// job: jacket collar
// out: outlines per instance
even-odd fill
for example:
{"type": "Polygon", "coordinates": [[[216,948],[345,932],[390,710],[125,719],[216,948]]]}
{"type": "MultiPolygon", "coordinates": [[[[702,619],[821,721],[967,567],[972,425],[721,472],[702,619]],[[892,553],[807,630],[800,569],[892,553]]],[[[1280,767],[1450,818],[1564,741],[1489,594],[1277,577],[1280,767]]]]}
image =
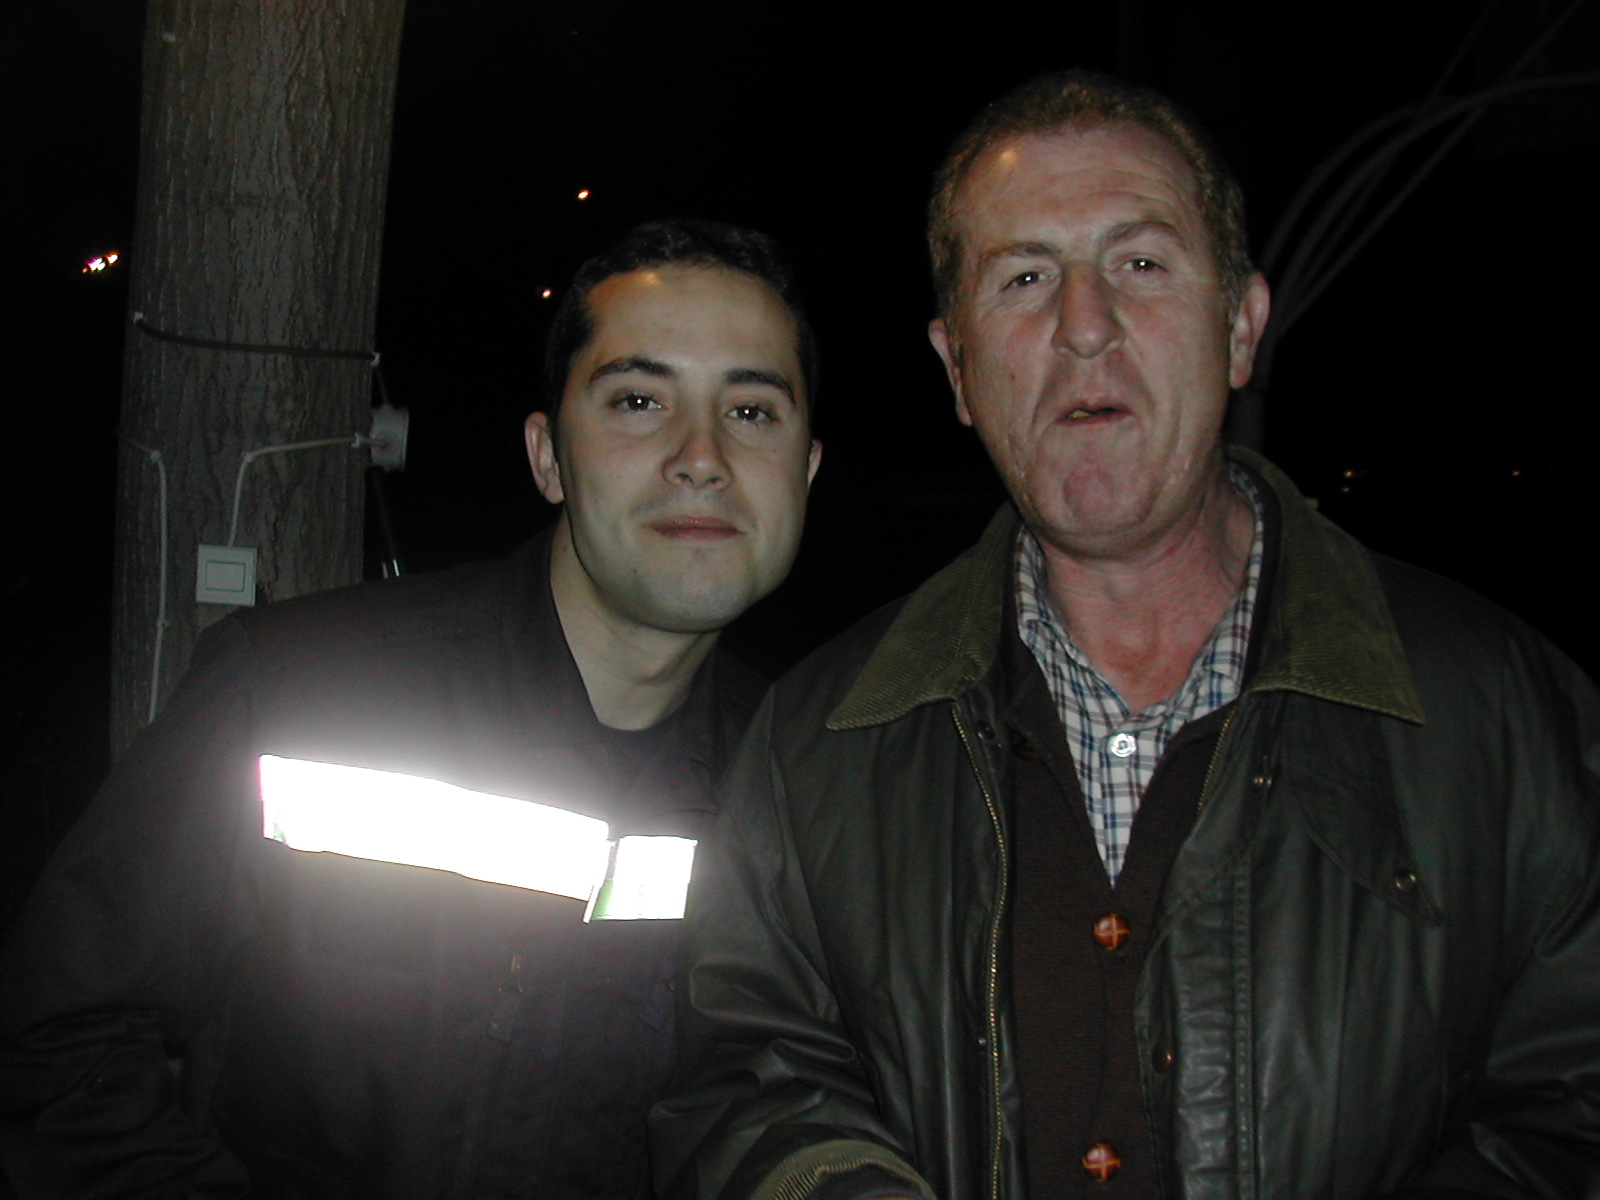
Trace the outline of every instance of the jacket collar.
{"type": "MultiPolygon", "coordinates": [[[[1352,538],[1317,513],[1283,473],[1254,452],[1231,446],[1228,456],[1259,476],[1272,498],[1280,526],[1279,564],[1263,626],[1252,633],[1263,639],[1257,670],[1246,691],[1295,691],[1421,724],[1422,706],[1370,554],[1352,538]]],[[[1019,517],[1009,504],[994,517],[979,542],[913,593],[875,648],[861,674],[826,723],[834,730],[862,728],[895,720],[922,704],[950,700],[976,685],[990,670],[998,653],[1006,588],[1012,586],[1012,557],[1019,517]]]]}

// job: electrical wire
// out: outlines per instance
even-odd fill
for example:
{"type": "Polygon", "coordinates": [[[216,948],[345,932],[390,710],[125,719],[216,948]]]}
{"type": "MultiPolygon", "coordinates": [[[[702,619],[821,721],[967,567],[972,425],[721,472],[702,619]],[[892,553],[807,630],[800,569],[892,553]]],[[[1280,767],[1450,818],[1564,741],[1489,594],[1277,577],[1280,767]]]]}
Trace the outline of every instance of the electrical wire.
{"type": "Polygon", "coordinates": [[[1315,194],[1354,151],[1384,129],[1407,119],[1411,122],[1356,169],[1320,213],[1276,284],[1281,300],[1273,342],[1287,332],[1445,156],[1463,138],[1493,103],[1528,90],[1584,85],[1588,75],[1550,77],[1543,81],[1520,81],[1533,87],[1517,87],[1518,78],[1588,0],[1573,0],[1506,72],[1501,84],[1440,107],[1435,103],[1450,75],[1484,27],[1496,4],[1487,5],[1424,101],[1390,113],[1367,126],[1319,166],[1286,211],[1263,258],[1269,266],[1277,260],[1292,229],[1315,194]],[[1349,246],[1338,252],[1333,249],[1346,234],[1397,154],[1423,133],[1456,116],[1465,116],[1460,125],[1427,159],[1349,246]]]}
{"type": "MultiPolygon", "coordinates": [[[[1337,222],[1324,238],[1318,233],[1309,236],[1297,251],[1292,265],[1279,282],[1281,293],[1286,301],[1298,294],[1301,277],[1317,278],[1324,270],[1379,187],[1395,158],[1393,153],[1385,153],[1380,156],[1364,187],[1339,213],[1337,222]]],[[[1423,117],[1434,109],[1454,72],[1483,31],[1499,4],[1499,0],[1491,0],[1480,7],[1478,15],[1425,96],[1417,105],[1407,106],[1408,120],[1423,117]]],[[[1499,81],[1506,82],[1518,73],[1518,66],[1514,66],[1511,73],[1499,81]]],[[[1431,170],[1431,161],[1421,173],[1431,170]]],[[[1386,217],[1380,216],[1374,223],[1381,223],[1386,217]]]]}
{"type": "Polygon", "coordinates": [[[264,353],[303,357],[361,361],[377,367],[380,357],[378,351],[335,350],[277,344],[240,343],[200,338],[168,332],[149,323],[142,312],[133,312],[131,321],[140,331],[152,337],[180,345],[224,351],[248,353],[264,353]]]}
{"type": "Polygon", "coordinates": [[[259,458],[269,454],[284,453],[340,445],[345,445],[355,449],[374,444],[374,439],[358,432],[344,437],[328,438],[261,447],[243,453],[236,478],[229,530],[226,546],[231,548],[235,545],[241,506],[243,484],[248,467],[259,458]]]}
{"type": "Polygon", "coordinates": [[[168,479],[163,457],[159,450],[152,449],[132,440],[119,432],[115,435],[125,443],[145,455],[157,468],[159,496],[158,593],[157,613],[154,632],[147,723],[154,721],[158,713],[161,664],[165,631],[170,624],[167,609],[168,575],[168,479]]]}

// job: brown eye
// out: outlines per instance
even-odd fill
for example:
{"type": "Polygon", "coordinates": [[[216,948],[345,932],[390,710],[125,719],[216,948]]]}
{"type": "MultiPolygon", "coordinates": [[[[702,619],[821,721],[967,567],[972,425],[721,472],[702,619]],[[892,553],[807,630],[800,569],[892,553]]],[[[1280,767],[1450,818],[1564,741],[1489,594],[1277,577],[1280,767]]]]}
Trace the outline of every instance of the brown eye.
{"type": "Polygon", "coordinates": [[[644,412],[660,406],[654,397],[641,393],[631,392],[621,395],[612,401],[612,407],[625,412],[644,412]]]}

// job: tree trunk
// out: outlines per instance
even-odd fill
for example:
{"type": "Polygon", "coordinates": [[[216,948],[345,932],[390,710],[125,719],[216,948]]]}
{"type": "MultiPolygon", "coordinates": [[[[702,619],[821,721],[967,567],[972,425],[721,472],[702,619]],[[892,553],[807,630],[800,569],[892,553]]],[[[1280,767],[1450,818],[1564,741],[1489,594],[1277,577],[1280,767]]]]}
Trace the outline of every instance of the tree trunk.
{"type": "MultiPolygon", "coordinates": [[[[233,610],[194,601],[197,545],[226,543],[241,455],[261,447],[364,433],[370,422],[370,364],[352,358],[310,357],[246,346],[353,351],[372,350],[382,225],[403,0],[150,0],[145,45],[141,164],[130,305],[152,331],[227,345],[227,349],[180,344],[130,326],[124,380],[114,596],[112,750],[119,755],[182,673],[201,629],[233,610]],[[158,451],[169,491],[163,530],[158,468],[150,451],[158,451]],[[163,540],[167,628],[158,631],[163,540]]],[[[245,473],[236,544],[257,548],[261,603],[357,581],[360,575],[365,452],[342,445],[259,457],[245,473]]]]}

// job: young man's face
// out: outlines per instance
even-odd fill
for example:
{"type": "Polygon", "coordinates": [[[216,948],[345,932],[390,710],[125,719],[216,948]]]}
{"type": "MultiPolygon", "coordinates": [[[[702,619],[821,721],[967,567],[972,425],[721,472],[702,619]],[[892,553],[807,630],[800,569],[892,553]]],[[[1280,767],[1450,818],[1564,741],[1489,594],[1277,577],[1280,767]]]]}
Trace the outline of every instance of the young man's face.
{"type": "Polygon", "coordinates": [[[585,599],[611,619],[673,633],[701,633],[721,628],[782,581],[798,547],[808,489],[821,455],[811,436],[794,318],[775,292],[755,277],[719,268],[664,266],[610,277],[594,288],[588,302],[596,333],[570,364],[553,444],[545,414],[533,414],[527,428],[530,462],[545,498],[567,505],[562,519],[583,578],[576,580],[585,599]]]}

